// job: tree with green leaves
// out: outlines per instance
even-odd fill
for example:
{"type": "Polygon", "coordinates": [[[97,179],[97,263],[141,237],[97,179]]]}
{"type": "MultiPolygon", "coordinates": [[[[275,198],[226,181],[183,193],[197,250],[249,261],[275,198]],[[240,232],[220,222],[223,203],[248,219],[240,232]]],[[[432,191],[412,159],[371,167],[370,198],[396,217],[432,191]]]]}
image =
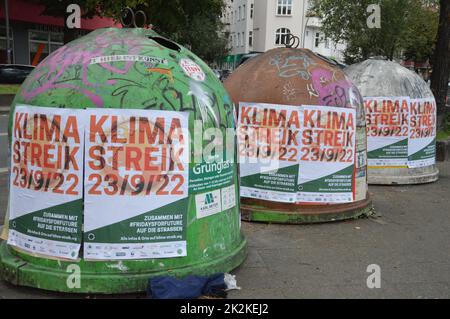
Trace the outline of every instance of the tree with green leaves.
{"type": "MultiPolygon", "coordinates": [[[[55,0],[36,0],[45,6],[44,15],[66,17],[66,9],[69,4],[78,4],[82,11],[82,18],[91,18],[95,16],[110,17],[119,21],[123,7],[131,7],[134,11],[141,10],[146,13],[148,23],[153,25],[153,29],[162,35],[189,47],[192,51],[208,62],[220,59],[228,53],[227,45],[228,41],[228,34],[222,32],[223,26],[220,17],[225,5],[224,0],[198,0],[194,1],[188,0],[55,0]]],[[[65,43],[75,38],[75,30],[65,28],[65,43]]]]}
{"type": "Polygon", "coordinates": [[[438,29],[439,9],[435,4],[426,4],[419,0],[415,0],[415,5],[409,8],[410,16],[411,17],[408,21],[408,27],[405,31],[401,43],[403,51],[403,57],[407,60],[412,60],[418,62],[425,62],[431,60],[434,52],[434,46],[438,29]]]}
{"type": "Polygon", "coordinates": [[[224,0],[173,0],[169,1],[165,0],[152,0],[147,2],[146,11],[150,21],[154,26],[154,30],[163,35],[169,37],[175,41],[187,46],[195,53],[208,62],[212,62],[224,58],[228,53],[227,44],[229,35],[223,32],[224,26],[220,18],[225,6],[224,0]]]}
{"type": "Polygon", "coordinates": [[[315,10],[321,18],[325,35],[336,42],[343,41],[348,45],[345,54],[347,64],[364,60],[371,56],[383,56],[391,60],[397,57],[401,57],[405,53],[410,57],[423,61],[430,57],[432,53],[433,43],[436,35],[438,15],[432,5],[434,1],[430,0],[342,0],[338,1],[332,0],[314,0],[315,10]],[[380,6],[381,28],[369,28],[367,21],[371,13],[368,9],[373,4],[380,6]]]}
{"type": "Polygon", "coordinates": [[[442,130],[445,126],[446,108],[445,103],[448,87],[450,64],[450,48],[449,44],[450,34],[450,1],[445,0],[332,0],[314,0],[314,10],[321,18],[325,35],[336,42],[343,41],[348,45],[344,54],[346,62],[350,64],[364,60],[372,56],[383,56],[391,60],[395,57],[422,62],[431,61],[433,68],[431,80],[431,87],[436,99],[438,112],[437,127],[442,130]],[[367,21],[370,14],[366,11],[370,4],[378,4],[381,9],[381,28],[368,28],[367,21]]]}

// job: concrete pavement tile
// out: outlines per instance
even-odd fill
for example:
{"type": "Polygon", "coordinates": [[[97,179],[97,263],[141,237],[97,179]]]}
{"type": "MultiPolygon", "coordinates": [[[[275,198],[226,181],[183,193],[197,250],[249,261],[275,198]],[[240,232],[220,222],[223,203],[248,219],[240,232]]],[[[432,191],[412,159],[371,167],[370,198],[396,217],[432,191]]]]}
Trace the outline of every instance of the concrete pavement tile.
{"type": "Polygon", "coordinates": [[[31,288],[23,287],[18,287],[10,284],[0,279],[0,299],[43,299],[62,298],[60,294],[53,293],[31,288]]]}
{"type": "Polygon", "coordinates": [[[305,285],[337,285],[360,284],[365,284],[368,274],[366,271],[368,264],[356,263],[345,262],[345,263],[332,262],[326,263],[313,263],[309,265],[305,264],[284,264],[277,266],[269,266],[269,269],[272,275],[272,282],[278,287],[301,287],[305,285]]]}
{"type": "Polygon", "coordinates": [[[231,272],[234,275],[236,275],[237,285],[243,289],[248,290],[262,289],[277,288],[278,286],[273,285],[272,280],[273,279],[270,272],[267,268],[249,268],[243,265],[231,272]]]}
{"type": "Polygon", "coordinates": [[[248,252],[247,257],[242,267],[254,268],[257,267],[266,267],[263,260],[260,255],[259,251],[256,249],[249,249],[248,252]]]}
{"type": "Polygon", "coordinates": [[[384,288],[383,286],[379,289],[370,289],[363,285],[325,285],[321,286],[315,285],[305,285],[301,287],[286,288],[283,293],[287,299],[323,299],[327,298],[334,299],[372,299],[395,298],[399,298],[397,289],[394,287],[384,288]]]}
{"type": "Polygon", "coordinates": [[[398,298],[417,299],[450,299],[450,285],[442,283],[403,283],[401,284],[395,284],[394,286],[397,292],[398,298]]]}
{"type": "Polygon", "coordinates": [[[266,289],[262,288],[260,289],[246,289],[229,291],[228,296],[228,298],[233,299],[233,298],[238,299],[284,299],[283,289],[266,289]]]}
{"type": "Polygon", "coordinates": [[[421,263],[400,263],[394,266],[388,264],[386,265],[380,264],[382,278],[392,283],[400,284],[419,283],[441,283],[450,285],[450,263],[423,262],[421,263]]]}

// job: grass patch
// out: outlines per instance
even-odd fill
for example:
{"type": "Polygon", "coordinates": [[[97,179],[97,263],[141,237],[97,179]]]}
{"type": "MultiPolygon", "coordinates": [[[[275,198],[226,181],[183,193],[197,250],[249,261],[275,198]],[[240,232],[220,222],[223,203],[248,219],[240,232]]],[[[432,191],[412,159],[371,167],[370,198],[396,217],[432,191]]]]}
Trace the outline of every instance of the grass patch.
{"type": "Polygon", "coordinates": [[[0,94],[16,94],[20,87],[20,84],[0,84],[0,94]]]}
{"type": "Polygon", "coordinates": [[[445,122],[443,130],[438,131],[436,137],[438,141],[446,140],[450,139],[450,114],[448,111],[446,114],[445,122]]]}
{"type": "Polygon", "coordinates": [[[446,140],[450,139],[450,112],[448,111],[447,110],[444,121],[444,125],[443,129],[437,132],[437,140],[446,140]]]}
{"type": "Polygon", "coordinates": [[[438,141],[440,141],[450,139],[450,131],[438,131],[436,137],[438,141]]]}

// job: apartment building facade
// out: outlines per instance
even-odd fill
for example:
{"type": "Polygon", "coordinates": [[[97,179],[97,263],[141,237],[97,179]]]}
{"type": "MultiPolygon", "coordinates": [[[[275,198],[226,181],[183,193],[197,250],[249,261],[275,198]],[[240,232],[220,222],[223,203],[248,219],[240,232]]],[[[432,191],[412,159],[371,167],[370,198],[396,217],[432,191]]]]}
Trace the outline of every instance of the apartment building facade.
{"type": "Polygon", "coordinates": [[[307,48],[317,53],[340,60],[344,59],[342,53],[345,48],[345,44],[333,42],[326,38],[321,30],[321,20],[312,14],[310,0],[227,0],[227,5],[222,17],[230,36],[229,40],[230,56],[226,58],[228,68],[233,68],[244,54],[254,52],[264,52],[273,48],[285,46],[288,35],[292,34],[300,38],[299,47],[307,48]]]}

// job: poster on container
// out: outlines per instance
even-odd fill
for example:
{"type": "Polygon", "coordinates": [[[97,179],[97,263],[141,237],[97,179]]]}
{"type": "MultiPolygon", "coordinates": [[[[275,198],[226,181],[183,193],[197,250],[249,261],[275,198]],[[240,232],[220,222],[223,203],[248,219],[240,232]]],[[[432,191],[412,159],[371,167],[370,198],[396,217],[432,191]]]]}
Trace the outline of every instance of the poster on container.
{"type": "Polygon", "coordinates": [[[237,134],[241,183],[240,194],[244,197],[290,203],[296,203],[297,184],[299,167],[299,134],[300,128],[299,107],[295,106],[266,104],[260,103],[240,103],[239,107],[238,130],[237,134]]]}
{"type": "Polygon", "coordinates": [[[356,149],[356,110],[352,109],[323,106],[302,106],[300,119],[301,129],[300,166],[298,180],[298,191],[297,198],[298,202],[313,203],[346,203],[355,201],[355,190],[354,186],[356,149]]]}
{"type": "Polygon", "coordinates": [[[71,259],[76,259],[80,250],[83,206],[82,198],[84,132],[85,120],[83,110],[40,107],[25,105],[16,105],[12,122],[10,194],[9,203],[9,225],[8,244],[32,253],[48,256],[71,259]]]}
{"type": "MultiPolygon", "coordinates": [[[[217,160],[212,156],[206,161],[202,161],[193,165],[190,171],[189,192],[195,196],[196,215],[197,219],[208,217],[222,212],[235,207],[238,199],[237,192],[234,182],[235,174],[235,162],[234,158],[224,158],[217,160]]],[[[229,147],[234,151],[234,144],[229,147]]],[[[231,141],[234,143],[234,139],[231,141]]]]}
{"type": "Polygon", "coordinates": [[[436,103],[434,98],[424,98],[420,99],[411,99],[410,101],[409,124],[408,157],[408,167],[411,168],[425,167],[435,164],[436,148],[436,103]]]}
{"type": "Polygon", "coordinates": [[[364,102],[366,117],[366,125],[368,145],[368,164],[369,168],[407,167],[408,155],[409,114],[409,97],[365,97],[364,102]]]}
{"type": "Polygon", "coordinates": [[[210,128],[204,129],[202,121],[197,121],[194,125],[194,151],[194,159],[190,165],[189,180],[189,194],[193,196],[195,201],[195,210],[197,219],[207,218],[234,208],[238,203],[239,199],[238,188],[236,184],[237,177],[236,172],[235,129],[233,128],[210,128]]]}
{"type": "Polygon", "coordinates": [[[189,150],[188,113],[167,111],[126,109],[89,109],[88,114],[85,149],[84,230],[84,258],[90,260],[107,260],[165,258],[186,256],[186,228],[188,197],[189,150]]]}
{"type": "Polygon", "coordinates": [[[356,148],[355,171],[355,201],[360,201],[366,199],[367,195],[367,151],[366,153],[367,147],[366,130],[365,126],[357,126],[356,131],[356,148]]]}

